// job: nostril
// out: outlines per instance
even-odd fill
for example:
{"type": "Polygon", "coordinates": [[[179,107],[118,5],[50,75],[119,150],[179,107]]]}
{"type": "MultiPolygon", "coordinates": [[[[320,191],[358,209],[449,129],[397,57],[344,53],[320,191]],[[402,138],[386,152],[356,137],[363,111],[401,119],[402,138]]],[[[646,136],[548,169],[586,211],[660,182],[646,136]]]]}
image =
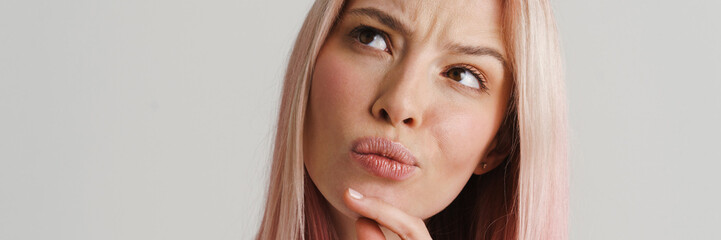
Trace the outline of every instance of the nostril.
{"type": "Polygon", "coordinates": [[[404,120],[403,119],[403,123],[407,124],[411,124],[413,123],[413,119],[412,118],[408,118],[404,120]]]}
{"type": "Polygon", "coordinates": [[[389,115],[385,109],[381,109],[380,112],[381,117],[385,120],[388,121],[390,120],[390,116],[389,115]]]}

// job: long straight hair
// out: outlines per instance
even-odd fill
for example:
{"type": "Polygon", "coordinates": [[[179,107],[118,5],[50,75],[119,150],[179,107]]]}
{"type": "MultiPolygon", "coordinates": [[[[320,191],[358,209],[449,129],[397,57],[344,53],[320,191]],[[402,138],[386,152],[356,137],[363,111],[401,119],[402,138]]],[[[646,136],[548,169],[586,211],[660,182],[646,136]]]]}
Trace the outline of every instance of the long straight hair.
{"type": "MultiPolygon", "coordinates": [[[[549,2],[545,0],[502,0],[502,28],[509,60],[509,77],[513,84],[508,110],[497,135],[499,149],[510,153],[504,163],[483,175],[473,175],[453,202],[443,210],[425,221],[433,239],[567,239],[568,185],[566,101],[562,65],[555,21],[549,2]]],[[[302,141],[304,121],[312,75],[317,55],[343,8],[343,0],[316,0],[305,20],[293,48],[285,75],[278,121],[274,144],[269,184],[263,220],[256,238],[260,240],[279,239],[338,239],[329,215],[329,205],[307,175],[303,162],[302,141]]]]}

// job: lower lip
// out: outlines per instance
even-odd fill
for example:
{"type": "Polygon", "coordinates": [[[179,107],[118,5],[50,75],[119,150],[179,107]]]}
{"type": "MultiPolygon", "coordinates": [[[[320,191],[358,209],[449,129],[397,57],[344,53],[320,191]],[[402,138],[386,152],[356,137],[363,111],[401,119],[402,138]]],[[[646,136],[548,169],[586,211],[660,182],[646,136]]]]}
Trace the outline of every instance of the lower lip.
{"type": "Polygon", "coordinates": [[[371,154],[362,154],[351,151],[351,158],[359,162],[361,166],[374,175],[381,177],[399,181],[408,178],[416,170],[416,166],[401,163],[397,161],[379,155],[371,154]]]}

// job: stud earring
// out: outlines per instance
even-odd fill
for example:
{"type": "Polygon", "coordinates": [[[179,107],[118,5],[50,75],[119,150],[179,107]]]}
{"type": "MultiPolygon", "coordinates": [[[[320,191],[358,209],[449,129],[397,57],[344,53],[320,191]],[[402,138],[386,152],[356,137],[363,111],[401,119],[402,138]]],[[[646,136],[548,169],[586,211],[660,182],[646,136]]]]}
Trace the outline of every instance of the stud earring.
{"type": "Polygon", "coordinates": [[[487,165],[484,161],[482,164],[482,168],[484,169],[488,166],[487,165]]]}

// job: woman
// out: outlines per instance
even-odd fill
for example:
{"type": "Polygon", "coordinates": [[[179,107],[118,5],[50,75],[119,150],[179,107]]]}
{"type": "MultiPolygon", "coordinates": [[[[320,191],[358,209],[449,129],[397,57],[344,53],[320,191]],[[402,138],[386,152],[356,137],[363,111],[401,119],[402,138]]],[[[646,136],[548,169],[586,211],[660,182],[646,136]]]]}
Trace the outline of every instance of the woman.
{"type": "Polygon", "coordinates": [[[554,19],[548,1],[500,0],[406,1],[375,0],[355,1],[317,0],[310,11],[295,44],[285,78],[266,208],[257,239],[566,239],[567,185],[565,95],[554,19]]]}

